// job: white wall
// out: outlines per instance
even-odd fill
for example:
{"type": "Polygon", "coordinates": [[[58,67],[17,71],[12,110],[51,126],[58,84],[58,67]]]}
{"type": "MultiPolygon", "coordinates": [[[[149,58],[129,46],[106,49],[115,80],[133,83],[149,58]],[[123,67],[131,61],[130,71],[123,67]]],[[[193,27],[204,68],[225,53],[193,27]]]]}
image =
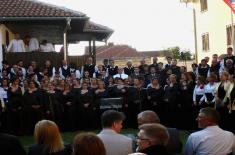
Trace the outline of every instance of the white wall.
{"type": "MultiPolygon", "coordinates": [[[[197,29],[197,33],[198,53],[198,60],[200,63],[200,60],[206,56],[212,57],[211,56],[215,53],[219,55],[224,54],[226,53],[227,45],[227,38],[226,27],[227,25],[231,25],[231,10],[223,0],[207,0],[208,4],[208,10],[204,12],[201,12],[200,0],[194,5],[196,10],[196,17],[197,23],[196,21],[197,29]],[[209,42],[210,50],[206,52],[202,50],[202,34],[208,32],[209,34],[209,42]]],[[[234,21],[235,23],[235,19],[234,17],[234,21]]]]}

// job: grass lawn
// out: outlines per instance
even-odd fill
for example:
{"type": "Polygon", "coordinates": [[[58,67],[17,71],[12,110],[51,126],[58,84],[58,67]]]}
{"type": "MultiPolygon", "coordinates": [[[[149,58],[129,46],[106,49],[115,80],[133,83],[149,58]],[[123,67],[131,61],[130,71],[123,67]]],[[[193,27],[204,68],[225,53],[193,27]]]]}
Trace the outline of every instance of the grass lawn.
{"type": "MultiPolygon", "coordinates": [[[[71,143],[75,135],[78,133],[85,132],[83,131],[79,131],[75,132],[66,132],[62,133],[62,136],[65,143],[71,143]]],[[[27,150],[27,149],[30,144],[34,144],[35,143],[34,138],[33,136],[23,136],[21,137],[20,138],[20,139],[25,149],[27,150]]],[[[189,132],[187,131],[180,131],[180,137],[183,144],[184,145],[186,141],[188,136],[189,136],[189,132]]],[[[135,129],[123,129],[122,132],[122,134],[135,134],[139,131],[135,129]]],[[[90,132],[99,133],[99,130],[95,130],[97,131],[92,131],[90,132]]]]}

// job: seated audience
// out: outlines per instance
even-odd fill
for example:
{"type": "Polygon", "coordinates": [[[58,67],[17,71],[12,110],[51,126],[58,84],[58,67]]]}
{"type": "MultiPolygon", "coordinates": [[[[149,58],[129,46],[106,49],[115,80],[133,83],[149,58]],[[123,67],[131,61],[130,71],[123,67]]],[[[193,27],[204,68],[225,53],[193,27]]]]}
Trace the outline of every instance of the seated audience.
{"type": "Polygon", "coordinates": [[[30,146],[28,151],[28,155],[69,155],[71,154],[71,150],[69,146],[65,146],[63,143],[58,127],[54,122],[47,120],[41,120],[43,121],[39,121],[35,126],[34,135],[36,142],[36,144],[30,146]]]}
{"type": "Polygon", "coordinates": [[[20,142],[16,136],[15,138],[15,136],[2,133],[0,133],[0,154],[3,155],[26,155],[26,153],[24,149],[20,143],[20,142]]]}
{"type": "Polygon", "coordinates": [[[92,133],[82,133],[84,134],[79,134],[76,136],[75,137],[73,141],[73,155],[106,155],[106,151],[103,143],[99,137],[92,133]]]}
{"type": "MultiPolygon", "coordinates": [[[[168,152],[172,154],[179,153],[181,153],[182,147],[182,141],[181,143],[180,138],[179,131],[175,128],[167,128],[170,138],[166,146],[168,152]]],[[[138,125],[140,126],[144,124],[151,123],[159,123],[160,125],[160,119],[156,113],[153,111],[147,110],[138,114],[137,118],[138,120],[138,125]]]]}
{"type": "Polygon", "coordinates": [[[98,135],[104,143],[107,154],[108,155],[126,155],[130,153],[132,153],[132,140],[129,138],[123,135],[119,134],[122,128],[122,124],[124,119],[124,115],[122,113],[112,110],[108,110],[104,112],[101,117],[101,121],[103,129],[98,135]]]}
{"type": "Polygon", "coordinates": [[[144,153],[145,153],[148,155],[169,155],[169,153],[167,151],[166,147],[165,147],[168,142],[169,138],[169,135],[166,128],[162,125],[157,123],[154,123],[150,124],[144,124],[139,127],[140,131],[139,130],[137,142],[139,152],[144,153]]]}
{"type": "Polygon", "coordinates": [[[191,134],[188,138],[188,139],[186,143],[184,154],[187,155],[227,155],[235,151],[235,138],[233,134],[233,133],[223,130],[218,126],[219,121],[220,117],[218,112],[213,108],[208,107],[206,108],[202,108],[199,113],[197,119],[199,128],[202,128],[202,130],[191,134]]]}

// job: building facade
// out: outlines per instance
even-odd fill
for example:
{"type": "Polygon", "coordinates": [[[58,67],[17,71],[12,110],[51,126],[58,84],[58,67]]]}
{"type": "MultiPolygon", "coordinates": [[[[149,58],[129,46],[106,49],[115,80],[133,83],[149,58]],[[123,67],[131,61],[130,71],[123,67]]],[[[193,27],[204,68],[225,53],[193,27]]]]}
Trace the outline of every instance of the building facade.
{"type": "Polygon", "coordinates": [[[195,42],[195,50],[197,58],[197,62],[200,62],[200,60],[206,57],[210,57],[210,59],[213,54],[223,55],[221,54],[226,54],[226,51],[227,47],[234,46],[231,38],[235,38],[235,37],[232,37],[232,21],[234,24],[235,20],[235,14],[233,14],[229,6],[222,0],[181,0],[184,2],[190,2],[193,4],[194,16],[195,20],[194,18],[195,42]]]}

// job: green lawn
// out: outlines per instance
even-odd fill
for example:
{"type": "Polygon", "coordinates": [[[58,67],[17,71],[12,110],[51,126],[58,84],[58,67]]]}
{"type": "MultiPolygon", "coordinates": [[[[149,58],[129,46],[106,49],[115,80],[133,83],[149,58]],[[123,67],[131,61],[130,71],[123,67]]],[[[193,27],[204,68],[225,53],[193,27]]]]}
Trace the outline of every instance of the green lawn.
{"type": "MultiPolygon", "coordinates": [[[[83,131],[79,131],[75,132],[66,132],[62,133],[62,136],[65,143],[71,143],[75,135],[78,133],[85,132],[83,131]]],[[[20,137],[20,139],[22,143],[26,150],[27,150],[27,147],[31,144],[35,143],[34,141],[34,137],[32,136],[24,136],[20,137]]],[[[184,145],[186,141],[189,134],[189,132],[187,131],[180,131],[180,137],[183,143],[184,145]]],[[[138,130],[134,129],[123,129],[122,132],[124,134],[134,134],[138,132],[138,130]]],[[[97,133],[100,131],[98,130],[94,131],[90,131],[96,133],[97,133]]]]}

